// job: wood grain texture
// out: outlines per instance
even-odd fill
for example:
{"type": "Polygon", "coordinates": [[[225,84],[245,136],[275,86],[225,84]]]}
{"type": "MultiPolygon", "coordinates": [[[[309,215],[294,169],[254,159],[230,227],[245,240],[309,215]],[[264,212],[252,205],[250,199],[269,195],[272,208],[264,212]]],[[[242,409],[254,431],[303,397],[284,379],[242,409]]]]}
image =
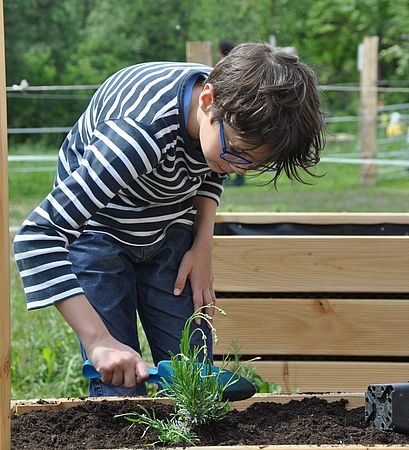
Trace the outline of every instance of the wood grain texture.
{"type": "Polygon", "coordinates": [[[9,258],[8,207],[7,132],[6,89],[5,68],[4,37],[3,1],[0,0],[0,448],[6,450],[10,448],[10,332],[10,303],[9,258]]]}
{"type": "Polygon", "coordinates": [[[386,237],[376,236],[215,236],[213,261],[216,292],[322,292],[409,293],[409,236],[390,236],[386,237]]]}
{"type": "MultiPolygon", "coordinates": [[[[326,444],[322,445],[274,445],[252,446],[241,445],[235,446],[216,446],[194,447],[195,450],[341,450],[371,450],[369,449],[378,450],[405,450],[409,449],[409,446],[391,446],[379,445],[373,446],[351,445],[331,445],[326,444]]],[[[118,450],[128,450],[126,449],[115,449],[118,450]]]]}
{"type": "MultiPolygon", "coordinates": [[[[136,403],[142,403],[148,401],[152,401],[152,398],[146,397],[102,397],[98,398],[60,398],[24,400],[14,401],[11,402],[11,412],[12,416],[21,414],[35,410],[41,410],[56,411],[61,410],[82,404],[86,401],[100,402],[105,401],[111,401],[116,402],[126,400],[134,401],[136,403]]],[[[255,394],[254,396],[246,400],[231,403],[232,409],[244,410],[254,403],[262,402],[287,403],[292,400],[301,400],[304,398],[312,397],[313,395],[291,394],[255,394]]],[[[347,409],[350,409],[364,405],[364,393],[340,393],[334,394],[330,393],[314,395],[329,402],[343,399],[348,400],[347,409]]],[[[169,405],[170,401],[168,398],[157,398],[155,402],[169,405]]]]}
{"type": "Polygon", "coordinates": [[[226,354],[231,348],[233,342],[237,342],[243,355],[319,355],[376,356],[408,356],[409,340],[408,318],[409,314],[409,300],[373,299],[245,299],[231,298],[233,299],[219,299],[217,304],[226,312],[227,316],[215,315],[214,323],[219,340],[214,350],[215,354],[226,354]]]}
{"type": "Polygon", "coordinates": [[[409,224],[409,213],[335,213],[317,212],[313,213],[309,212],[291,213],[283,213],[245,212],[241,213],[227,212],[219,212],[216,216],[216,223],[233,222],[248,224],[257,224],[294,223],[319,225],[350,224],[380,224],[384,223],[393,224],[409,224]]]}
{"type": "Polygon", "coordinates": [[[280,385],[282,392],[298,392],[302,393],[313,392],[364,392],[369,384],[388,384],[400,382],[407,382],[409,378],[409,363],[346,361],[257,361],[249,363],[262,378],[276,384],[280,385]]]}
{"type": "Polygon", "coordinates": [[[213,58],[212,41],[187,41],[186,44],[186,61],[189,62],[198,63],[210,66],[213,66],[213,58]]]}
{"type": "MultiPolygon", "coordinates": [[[[377,147],[377,120],[378,94],[377,90],[378,82],[379,36],[365,36],[362,44],[363,54],[362,69],[360,73],[360,91],[361,113],[362,117],[360,125],[361,158],[375,159],[377,147]]],[[[377,170],[377,165],[363,164],[361,167],[361,181],[364,186],[373,186],[376,184],[377,170]]]]}
{"type": "MultiPolygon", "coordinates": [[[[400,446],[378,445],[374,446],[352,445],[333,445],[325,444],[323,445],[273,445],[251,446],[242,445],[232,446],[212,446],[192,447],[196,450],[371,450],[405,450],[409,449],[409,446],[400,446]]],[[[126,449],[115,449],[118,450],[128,450],[126,449]]],[[[174,450],[181,450],[180,448],[174,450]]]]}

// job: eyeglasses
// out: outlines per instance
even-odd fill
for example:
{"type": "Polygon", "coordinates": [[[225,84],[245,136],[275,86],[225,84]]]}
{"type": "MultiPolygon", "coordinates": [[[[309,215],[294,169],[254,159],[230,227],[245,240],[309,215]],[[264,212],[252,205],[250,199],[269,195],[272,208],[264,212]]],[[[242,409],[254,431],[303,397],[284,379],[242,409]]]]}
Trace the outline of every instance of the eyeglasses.
{"type": "Polygon", "coordinates": [[[219,130],[220,134],[220,138],[222,146],[222,151],[219,157],[228,162],[234,166],[239,168],[243,168],[247,170],[253,170],[263,172],[274,172],[278,170],[278,168],[262,164],[256,167],[251,167],[254,163],[254,162],[236,153],[232,152],[227,149],[224,133],[223,121],[220,119],[220,126],[219,130]]]}

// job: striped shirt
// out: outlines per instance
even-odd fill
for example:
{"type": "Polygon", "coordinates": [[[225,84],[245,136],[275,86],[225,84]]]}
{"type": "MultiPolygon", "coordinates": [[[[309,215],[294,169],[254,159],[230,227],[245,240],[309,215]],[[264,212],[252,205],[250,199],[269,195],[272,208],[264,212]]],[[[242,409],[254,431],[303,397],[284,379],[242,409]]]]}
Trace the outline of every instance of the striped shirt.
{"type": "Polygon", "coordinates": [[[148,246],[163,239],[168,227],[177,223],[192,226],[195,214],[194,200],[197,195],[210,197],[218,203],[222,192],[223,176],[210,170],[201,151],[194,147],[187,133],[183,107],[186,86],[191,77],[207,77],[211,69],[198,64],[161,62],[136,65],[122,70],[113,75],[97,90],[84,113],[66,137],[59,151],[58,168],[53,190],[23,223],[14,240],[14,253],[24,285],[28,309],[44,307],[83,292],[67,258],[67,246],[83,233],[91,232],[104,233],[125,244],[137,246],[148,246]]]}

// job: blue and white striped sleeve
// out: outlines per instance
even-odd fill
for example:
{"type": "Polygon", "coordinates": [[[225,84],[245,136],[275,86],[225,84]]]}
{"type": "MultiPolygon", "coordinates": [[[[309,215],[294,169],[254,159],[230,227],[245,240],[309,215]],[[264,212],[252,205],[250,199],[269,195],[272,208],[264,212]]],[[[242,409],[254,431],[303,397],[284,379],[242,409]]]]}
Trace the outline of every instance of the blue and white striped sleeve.
{"type": "Polygon", "coordinates": [[[92,216],[109,202],[121,189],[126,187],[135,178],[150,171],[157,165],[161,155],[161,150],[146,130],[130,119],[104,121],[97,126],[78,168],[68,176],[62,177],[53,190],[23,223],[14,240],[14,251],[16,260],[24,285],[28,309],[41,308],[83,292],[67,258],[67,246],[79,236],[92,216]]]}
{"type": "Polygon", "coordinates": [[[221,196],[224,190],[223,186],[223,182],[227,179],[227,176],[223,174],[219,174],[215,172],[212,172],[206,176],[202,184],[198,190],[197,195],[199,196],[203,196],[211,198],[216,201],[217,205],[220,206],[221,196]]]}

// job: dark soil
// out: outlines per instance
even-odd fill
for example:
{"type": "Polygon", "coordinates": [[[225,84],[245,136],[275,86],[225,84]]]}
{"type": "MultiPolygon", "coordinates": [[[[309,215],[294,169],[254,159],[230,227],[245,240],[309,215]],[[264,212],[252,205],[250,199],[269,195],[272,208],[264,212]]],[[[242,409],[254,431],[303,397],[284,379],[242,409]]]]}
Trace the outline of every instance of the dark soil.
{"type": "MultiPolygon", "coordinates": [[[[292,401],[286,404],[279,404],[268,402],[255,403],[244,411],[232,410],[224,420],[196,430],[200,441],[195,445],[206,446],[224,445],[311,444],[351,444],[374,445],[409,444],[409,436],[378,431],[367,426],[364,421],[364,407],[348,411],[345,408],[346,401],[342,400],[332,403],[316,398],[309,398],[301,401],[292,401]]],[[[57,412],[35,411],[17,416],[12,420],[12,450],[28,449],[32,450],[63,449],[67,450],[125,448],[140,447],[158,440],[156,434],[148,433],[142,438],[144,427],[139,425],[131,429],[128,422],[122,418],[114,419],[114,415],[138,410],[134,402],[124,400],[123,402],[86,402],[81,405],[57,412]]],[[[162,418],[172,410],[169,406],[155,404],[156,416],[162,418]]],[[[150,409],[153,404],[144,402],[144,406],[150,409]]]]}

